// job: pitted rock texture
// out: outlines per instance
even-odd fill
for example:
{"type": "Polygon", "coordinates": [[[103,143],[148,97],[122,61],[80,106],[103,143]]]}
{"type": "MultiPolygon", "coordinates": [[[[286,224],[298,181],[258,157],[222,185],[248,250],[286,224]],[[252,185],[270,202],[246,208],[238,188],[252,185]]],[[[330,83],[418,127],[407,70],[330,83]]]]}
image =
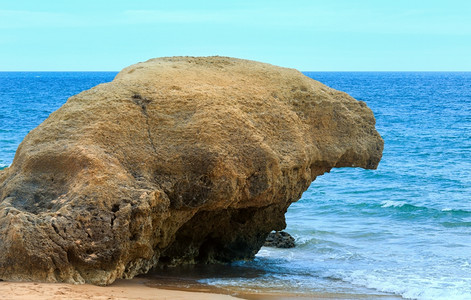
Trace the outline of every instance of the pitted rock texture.
{"type": "Polygon", "coordinates": [[[298,71],[257,62],[223,57],[171,57],[154,59],[124,68],[112,82],[99,85],[72,97],[38,127],[30,132],[19,146],[12,165],[0,173],[0,279],[79,283],[109,284],[118,278],[130,278],[160,264],[174,264],[204,262],[226,262],[253,257],[272,230],[282,230],[285,226],[284,214],[291,203],[298,200],[314,179],[335,167],[353,167],[376,168],[382,155],[383,141],[376,131],[373,113],[365,104],[305,76],[298,71]]]}

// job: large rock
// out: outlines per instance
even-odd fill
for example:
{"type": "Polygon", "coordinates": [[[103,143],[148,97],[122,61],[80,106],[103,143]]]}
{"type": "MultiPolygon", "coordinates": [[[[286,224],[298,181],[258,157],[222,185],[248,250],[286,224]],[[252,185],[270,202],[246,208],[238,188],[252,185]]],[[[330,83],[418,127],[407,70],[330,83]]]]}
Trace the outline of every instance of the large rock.
{"type": "Polygon", "coordinates": [[[202,262],[223,262],[252,258],[263,244],[268,233],[285,227],[284,214],[291,203],[298,200],[313,180],[334,167],[376,168],[382,154],[383,142],[376,130],[374,116],[367,106],[344,93],[329,88],[293,70],[256,62],[222,57],[174,57],[154,59],[125,68],[109,83],[105,83],[72,97],[37,128],[30,132],[19,147],[12,166],[0,172],[0,279],[79,283],[110,284],[117,278],[130,278],[157,265],[202,262]]]}

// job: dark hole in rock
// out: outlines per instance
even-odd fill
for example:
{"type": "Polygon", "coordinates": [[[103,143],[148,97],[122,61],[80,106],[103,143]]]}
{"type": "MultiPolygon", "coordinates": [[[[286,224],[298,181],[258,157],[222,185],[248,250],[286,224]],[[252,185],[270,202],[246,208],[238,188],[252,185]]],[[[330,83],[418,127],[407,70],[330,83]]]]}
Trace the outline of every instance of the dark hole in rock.
{"type": "Polygon", "coordinates": [[[112,212],[115,213],[118,211],[119,211],[120,207],[120,205],[118,204],[114,204],[112,207],[112,212]]]}

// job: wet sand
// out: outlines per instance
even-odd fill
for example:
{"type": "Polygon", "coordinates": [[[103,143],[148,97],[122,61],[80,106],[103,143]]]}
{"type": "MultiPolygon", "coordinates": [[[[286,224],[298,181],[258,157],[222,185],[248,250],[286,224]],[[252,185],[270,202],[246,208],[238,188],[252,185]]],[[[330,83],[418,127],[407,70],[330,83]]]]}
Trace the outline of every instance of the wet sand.
{"type": "Polygon", "coordinates": [[[293,293],[280,294],[262,290],[250,294],[242,292],[220,289],[205,285],[192,285],[182,286],[181,283],[169,284],[168,281],[165,285],[157,284],[154,281],[143,278],[137,278],[130,280],[118,280],[112,285],[105,287],[90,285],[78,285],[28,282],[4,282],[0,281],[0,299],[11,300],[27,299],[40,300],[59,300],[63,299],[72,300],[92,299],[105,300],[128,300],[132,299],[141,300],[230,300],[242,299],[255,300],[296,300],[319,299],[379,299],[383,300],[390,299],[402,299],[401,297],[382,295],[367,295],[332,293],[324,293],[304,295],[293,293]]]}
{"type": "MultiPolygon", "coordinates": [[[[268,290],[259,289],[257,292],[249,293],[242,291],[231,290],[226,290],[215,288],[200,288],[193,286],[185,288],[185,290],[196,292],[217,293],[220,295],[227,294],[231,294],[234,299],[259,300],[309,300],[316,299],[320,300],[325,299],[350,300],[350,299],[381,300],[394,300],[403,299],[402,297],[394,295],[375,294],[337,293],[317,293],[305,294],[292,292],[280,293],[278,292],[274,293],[268,290]]],[[[165,286],[164,290],[178,290],[179,287],[165,286]]]]}
{"type": "Polygon", "coordinates": [[[263,286],[263,281],[259,279],[263,276],[263,271],[255,268],[240,268],[236,266],[220,265],[216,264],[214,265],[185,265],[176,267],[160,268],[154,269],[147,274],[141,275],[136,278],[147,279],[144,284],[150,287],[168,290],[181,290],[197,292],[205,292],[229,295],[243,299],[254,300],[296,300],[319,299],[377,299],[381,300],[398,299],[403,299],[402,297],[391,294],[378,292],[371,290],[364,293],[355,289],[349,290],[344,288],[340,289],[335,289],[331,291],[316,291],[296,290],[296,288],[288,286],[274,290],[263,286]],[[214,278],[237,279],[241,277],[252,280],[254,284],[250,287],[246,286],[227,286],[219,287],[205,283],[205,279],[210,278],[214,278]]]}
{"type": "Polygon", "coordinates": [[[274,292],[267,288],[260,287],[255,291],[248,291],[243,289],[231,288],[219,288],[187,279],[189,278],[162,277],[155,281],[155,275],[154,278],[144,283],[147,286],[159,289],[170,290],[182,290],[194,292],[213,293],[221,295],[229,295],[240,299],[253,300],[292,300],[325,299],[337,299],[341,300],[354,299],[367,299],[371,300],[375,299],[384,300],[392,300],[403,299],[402,297],[395,295],[379,293],[364,294],[351,292],[352,293],[330,292],[306,293],[294,291],[296,290],[282,292],[278,291],[274,292]]]}

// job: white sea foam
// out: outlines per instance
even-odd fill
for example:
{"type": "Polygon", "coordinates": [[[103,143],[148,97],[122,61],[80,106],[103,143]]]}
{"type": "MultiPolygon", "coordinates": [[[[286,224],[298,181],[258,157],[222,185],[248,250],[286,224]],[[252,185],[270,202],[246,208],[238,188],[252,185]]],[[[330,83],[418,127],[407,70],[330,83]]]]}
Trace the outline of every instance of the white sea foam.
{"type": "Polygon", "coordinates": [[[271,249],[270,249],[266,247],[262,247],[256,255],[258,257],[268,257],[272,256],[272,252],[271,249]]]}
{"type": "Polygon", "coordinates": [[[407,204],[405,201],[398,201],[386,200],[381,202],[382,206],[380,206],[384,208],[393,207],[401,207],[407,204]]]}
{"type": "Polygon", "coordinates": [[[379,270],[357,270],[348,274],[341,272],[331,276],[356,285],[362,286],[382,292],[396,294],[408,299],[428,300],[431,299],[443,299],[458,300],[471,299],[471,290],[466,281],[455,281],[451,284],[450,282],[443,282],[439,280],[433,281],[419,276],[411,278],[410,274],[384,274],[388,271],[379,270]]]}

